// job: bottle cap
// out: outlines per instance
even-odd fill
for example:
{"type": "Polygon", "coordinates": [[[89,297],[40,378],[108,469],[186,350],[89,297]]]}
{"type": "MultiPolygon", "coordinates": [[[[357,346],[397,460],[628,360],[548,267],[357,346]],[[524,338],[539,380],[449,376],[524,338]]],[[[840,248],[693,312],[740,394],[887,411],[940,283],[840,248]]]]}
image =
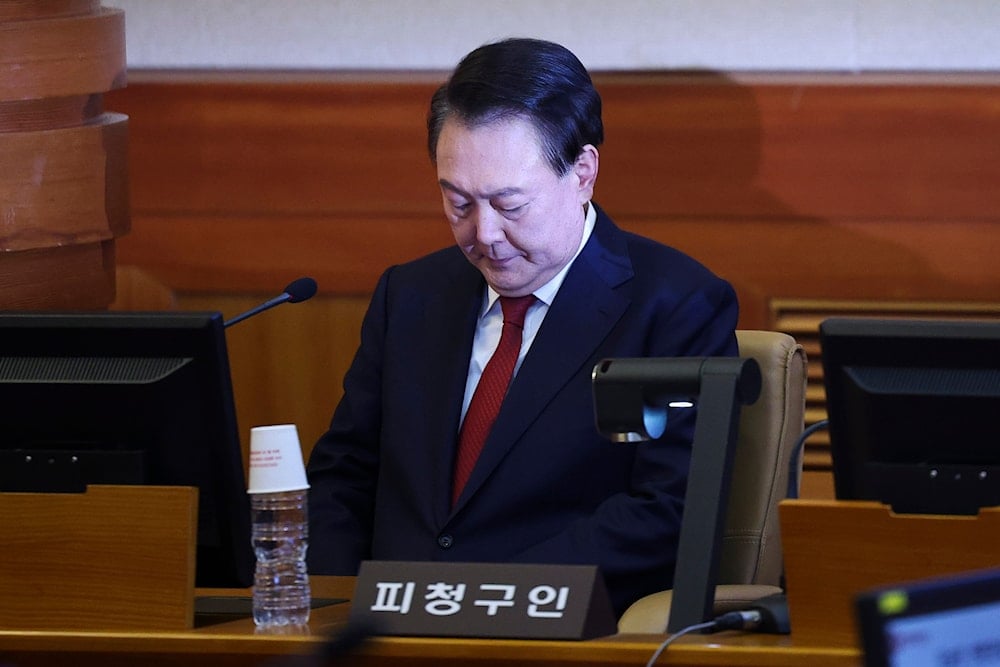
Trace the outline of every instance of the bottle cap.
{"type": "Polygon", "coordinates": [[[249,455],[250,460],[248,493],[270,493],[309,489],[307,480],[296,426],[292,423],[282,425],[260,426],[251,428],[249,455]]]}

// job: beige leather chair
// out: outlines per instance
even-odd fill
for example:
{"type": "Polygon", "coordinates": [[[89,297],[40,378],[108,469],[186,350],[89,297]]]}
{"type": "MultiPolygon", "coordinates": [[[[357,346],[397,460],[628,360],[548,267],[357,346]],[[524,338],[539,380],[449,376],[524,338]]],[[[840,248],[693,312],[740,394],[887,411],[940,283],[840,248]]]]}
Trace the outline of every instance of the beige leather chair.
{"type": "MultiPolygon", "coordinates": [[[[779,529],[778,504],[787,495],[790,469],[796,442],[804,428],[806,358],[803,349],[790,335],[770,331],[740,330],[737,334],[740,357],[753,357],[760,366],[762,377],[761,395],[754,404],[742,408],[714,606],[716,614],[746,607],[755,600],[781,591],[782,560],[779,529]]],[[[663,591],[642,598],[628,608],[619,621],[618,628],[621,633],[664,633],[670,613],[671,591],[663,591]]],[[[797,470],[801,470],[801,456],[794,463],[797,470]]]]}

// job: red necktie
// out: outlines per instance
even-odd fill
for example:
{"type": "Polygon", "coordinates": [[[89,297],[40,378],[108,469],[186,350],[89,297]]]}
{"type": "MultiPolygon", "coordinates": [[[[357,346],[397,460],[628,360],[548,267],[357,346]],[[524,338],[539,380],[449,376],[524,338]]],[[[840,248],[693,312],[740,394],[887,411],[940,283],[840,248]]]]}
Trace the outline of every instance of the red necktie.
{"type": "Polygon", "coordinates": [[[452,505],[457,501],[470,475],[498,413],[512,376],[519,354],[526,311],[535,300],[533,295],[518,297],[499,297],[503,314],[503,325],[499,343],[483,372],[473,395],[460,432],[458,452],[454,472],[452,505]]]}

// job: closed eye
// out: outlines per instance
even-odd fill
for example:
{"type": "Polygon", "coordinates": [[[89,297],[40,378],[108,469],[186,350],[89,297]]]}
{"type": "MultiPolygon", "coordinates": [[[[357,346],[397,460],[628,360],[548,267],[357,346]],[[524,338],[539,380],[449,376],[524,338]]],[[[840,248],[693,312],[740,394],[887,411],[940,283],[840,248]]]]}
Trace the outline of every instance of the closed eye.
{"type": "Polygon", "coordinates": [[[514,206],[497,206],[496,209],[502,214],[507,217],[515,216],[521,214],[527,207],[527,203],[514,206]]]}

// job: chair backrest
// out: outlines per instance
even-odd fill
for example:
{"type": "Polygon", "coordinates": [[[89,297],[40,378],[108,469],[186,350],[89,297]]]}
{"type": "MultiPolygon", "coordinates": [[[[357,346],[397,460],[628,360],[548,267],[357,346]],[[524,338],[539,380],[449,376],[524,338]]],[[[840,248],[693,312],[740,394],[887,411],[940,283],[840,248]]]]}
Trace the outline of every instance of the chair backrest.
{"type": "Polygon", "coordinates": [[[780,585],[782,569],[778,504],[787,495],[790,468],[795,467],[793,484],[797,482],[802,459],[795,446],[804,428],[806,373],[806,358],[803,348],[789,335],[773,331],[739,330],[737,334],[740,357],[756,359],[763,375],[761,393],[756,403],[742,408],[718,579],[718,584],[747,584],[780,585]]]}
{"type": "MultiPolygon", "coordinates": [[[[788,495],[790,469],[797,483],[801,467],[801,457],[795,445],[804,429],[806,362],[804,350],[791,336],[777,332],[750,330],[737,330],[740,357],[754,358],[760,367],[762,378],[761,393],[756,403],[742,407],[715,595],[714,613],[719,614],[745,607],[760,598],[780,592],[783,569],[778,510],[778,503],[788,495]]],[[[621,633],[663,633],[668,623],[673,591],[669,590],[648,595],[632,604],[620,618],[618,628],[621,633]]]]}

